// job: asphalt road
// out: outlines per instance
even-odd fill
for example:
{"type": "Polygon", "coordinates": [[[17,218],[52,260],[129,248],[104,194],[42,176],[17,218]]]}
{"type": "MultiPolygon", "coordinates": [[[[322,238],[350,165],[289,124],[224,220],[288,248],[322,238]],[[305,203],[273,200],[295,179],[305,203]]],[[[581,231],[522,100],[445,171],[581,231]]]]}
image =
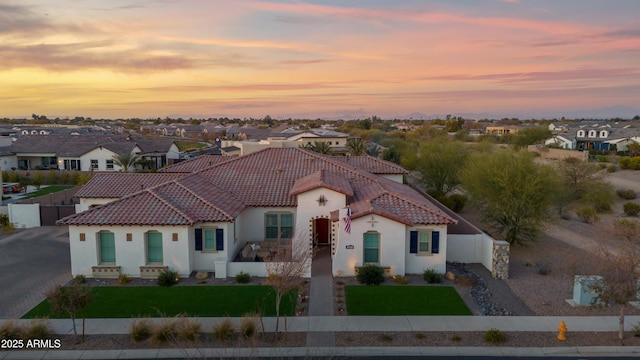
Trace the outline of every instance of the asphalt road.
{"type": "Polygon", "coordinates": [[[68,282],[71,278],[70,267],[70,257],[68,233],[67,227],[39,227],[30,229],[18,230],[13,234],[0,236],[0,319],[19,318],[44,299],[47,291],[59,284],[68,282]]]}

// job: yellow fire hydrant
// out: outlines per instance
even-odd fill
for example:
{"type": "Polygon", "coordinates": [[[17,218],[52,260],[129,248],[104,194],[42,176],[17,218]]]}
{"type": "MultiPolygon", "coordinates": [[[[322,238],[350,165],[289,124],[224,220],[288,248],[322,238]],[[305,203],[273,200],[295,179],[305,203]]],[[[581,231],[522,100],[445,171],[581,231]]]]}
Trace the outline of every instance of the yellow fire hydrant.
{"type": "Polygon", "coordinates": [[[567,326],[566,325],[564,321],[561,321],[558,328],[559,333],[557,339],[561,341],[565,341],[566,339],[567,326]]]}

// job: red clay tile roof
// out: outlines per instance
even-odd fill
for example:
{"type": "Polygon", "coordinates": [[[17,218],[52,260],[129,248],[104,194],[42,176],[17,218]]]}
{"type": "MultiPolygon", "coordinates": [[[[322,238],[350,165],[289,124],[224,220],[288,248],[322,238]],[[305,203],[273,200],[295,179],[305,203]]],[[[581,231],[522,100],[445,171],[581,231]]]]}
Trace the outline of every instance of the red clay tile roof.
{"type": "Polygon", "coordinates": [[[205,154],[192,159],[189,159],[163,168],[157,171],[163,173],[191,173],[216,165],[222,162],[229,161],[237,156],[231,156],[213,155],[205,154]]]}
{"type": "Polygon", "coordinates": [[[346,194],[352,210],[352,216],[356,218],[370,214],[378,214],[409,225],[418,224],[453,224],[457,221],[441,211],[426,198],[410,187],[368,172],[356,169],[332,158],[299,148],[269,148],[223,162],[206,169],[126,197],[115,202],[60,220],[61,224],[105,224],[105,217],[113,224],[130,224],[133,218],[139,214],[150,225],[167,225],[176,224],[178,220],[189,223],[204,221],[233,221],[245,207],[297,207],[297,192],[319,184],[333,187],[346,194]],[[161,215],[149,214],[153,197],[159,203],[154,206],[163,211],[161,215]]]}
{"type": "Polygon", "coordinates": [[[395,163],[369,156],[332,156],[332,159],[342,162],[347,165],[355,167],[355,168],[369,172],[373,174],[406,174],[409,172],[395,163]]]}
{"type": "Polygon", "coordinates": [[[133,173],[115,172],[113,173],[96,173],[89,182],[78,191],[75,196],[81,198],[120,198],[125,196],[178,178],[185,175],[181,174],[139,173],[133,173]]]}
{"type": "Polygon", "coordinates": [[[353,189],[346,179],[331,172],[321,170],[319,171],[296,180],[290,191],[289,195],[295,195],[321,187],[327,188],[349,196],[353,196],[353,189]]]}

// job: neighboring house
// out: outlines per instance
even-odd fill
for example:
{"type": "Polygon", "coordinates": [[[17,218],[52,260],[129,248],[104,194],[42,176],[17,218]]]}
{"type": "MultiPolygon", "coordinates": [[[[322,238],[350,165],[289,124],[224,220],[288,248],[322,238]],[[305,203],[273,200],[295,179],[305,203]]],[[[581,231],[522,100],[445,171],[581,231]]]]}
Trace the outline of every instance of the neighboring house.
{"type": "Polygon", "coordinates": [[[485,129],[485,134],[489,135],[500,136],[507,134],[514,134],[518,132],[519,128],[515,126],[487,126],[485,129]]]}
{"type": "Polygon", "coordinates": [[[552,138],[545,140],[544,145],[547,146],[554,145],[559,147],[563,149],[572,150],[576,148],[576,142],[575,138],[570,138],[563,134],[561,135],[554,135],[552,138]]]}
{"type": "MultiPolygon", "coordinates": [[[[217,163],[196,172],[154,186],[138,191],[133,183],[133,192],[119,199],[60,220],[59,224],[69,226],[72,274],[98,277],[128,274],[132,276],[153,277],[168,266],[184,277],[195,271],[211,271],[218,278],[232,277],[242,271],[255,276],[266,276],[265,263],[251,260],[269,257],[269,247],[275,244],[289,248],[297,246],[328,246],[331,250],[333,276],[354,276],[358,267],[368,264],[384,266],[389,274],[416,274],[430,268],[444,273],[447,261],[481,262],[491,269],[495,244],[479,231],[459,232],[451,239],[457,244],[455,249],[449,248],[449,228],[458,228],[456,216],[442,208],[426,195],[400,182],[364,170],[394,172],[398,169],[384,170],[388,163],[378,160],[341,160],[297,148],[270,148],[217,163]],[[253,253],[251,244],[262,245],[262,255],[253,253]],[[347,220],[347,208],[351,215],[347,220]]],[[[102,197],[112,199],[109,192],[116,194],[129,179],[114,178],[98,184],[93,178],[77,195],[96,198],[89,189],[96,189],[102,197]]]]}
{"type": "Polygon", "coordinates": [[[91,171],[118,171],[123,170],[114,163],[113,156],[125,153],[139,154],[140,157],[148,161],[151,167],[159,168],[168,164],[169,159],[179,159],[179,151],[172,139],[147,140],[142,138],[135,138],[119,135],[66,135],[28,135],[20,136],[12,145],[12,151],[15,155],[16,168],[25,170],[34,169],[49,169],[91,171]]]}
{"type": "Polygon", "coordinates": [[[559,133],[554,134],[552,138],[546,140],[544,145],[557,145],[563,149],[584,151],[585,150],[608,151],[627,151],[627,146],[632,143],[640,136],[640,129],[631,126],[627,124],[592,122],[584,122],[567,124],[564,128],[554,127],[556,130],[561,129],[559,133]]]}
{"type": "Polygon", "coordinates": [[[335,154],[347,154],[347,142],[349,135],[345,133],[324,129],[312,129],[304,131],[290,128],[277,133],[271,133],[267,139],[268,140],[275,140],[291,142],[296,142],[300,145],[311,145],[315,142],[326,142],[335,154]]]}

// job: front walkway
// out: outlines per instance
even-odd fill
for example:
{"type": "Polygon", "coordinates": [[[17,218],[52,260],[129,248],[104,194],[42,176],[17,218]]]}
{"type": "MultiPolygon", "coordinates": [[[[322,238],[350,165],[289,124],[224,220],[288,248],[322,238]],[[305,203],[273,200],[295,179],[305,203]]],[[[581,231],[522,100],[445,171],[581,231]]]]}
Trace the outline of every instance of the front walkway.
{"type": "MultiPolygon", "coordinates": [[[[329,247],[319,247],[313,259],[312,266],[312,275],[310,284],[309,305],[309,317],[326,317],[333,316],[333,283],[331,267],[331,255],[329,247]]],[[[307,347],[335,347],[335,337],[330,334],[320,332],[313,327],[309,327],[310,332],[307,335],[307,347]]]]}

